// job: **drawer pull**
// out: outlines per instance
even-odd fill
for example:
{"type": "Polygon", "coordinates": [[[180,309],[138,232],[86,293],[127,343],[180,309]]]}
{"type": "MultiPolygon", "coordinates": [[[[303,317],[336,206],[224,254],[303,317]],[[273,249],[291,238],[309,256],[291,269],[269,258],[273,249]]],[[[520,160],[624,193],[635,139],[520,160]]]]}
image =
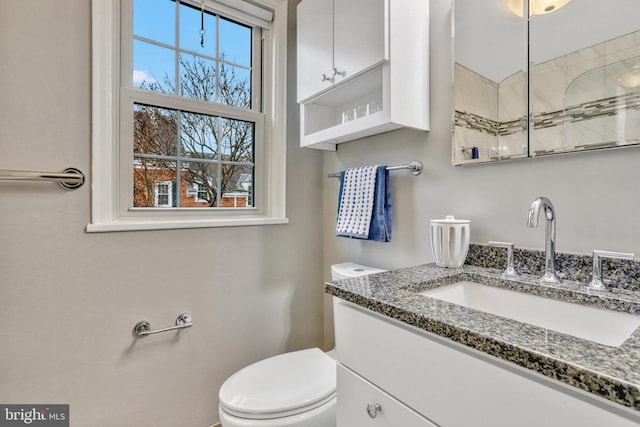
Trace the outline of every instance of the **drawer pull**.
{"type": "Polygon", "coordinates": [[[367,411],[368,415],[372,418],[376,418],[378,414],[379,411],[380,413],[382,409],[380,404],[378,403],[368,403],[367,406],[367,411]]]}

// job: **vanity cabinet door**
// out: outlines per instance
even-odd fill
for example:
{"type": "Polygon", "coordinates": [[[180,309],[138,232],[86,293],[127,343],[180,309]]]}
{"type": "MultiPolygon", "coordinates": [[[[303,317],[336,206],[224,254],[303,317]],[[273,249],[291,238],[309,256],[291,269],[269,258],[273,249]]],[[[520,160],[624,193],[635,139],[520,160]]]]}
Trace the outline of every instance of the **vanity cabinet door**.
{"type": "Polygon", "coordinates": [[[400,402],[365,380],[342,366],[338,365],[337,372],[337,427],[438,427],[400,402]]]}
{"type": "Polygon", "coordinates": [[[297,98],[299,102],[327,88],[332,84],[333,64],[333,2],[325,0],[304,0],[297,5],[297,98]],[[323,79],[324,74],[327,78],[323,79]]]}
{"type": "Polygon", "coordinates": [[[386,12],[388,8],[387,1],[393,0],[334,0],[334,66],[336,70],[335,83],[376,66],[388,59],[388,21],[386,12]]]}

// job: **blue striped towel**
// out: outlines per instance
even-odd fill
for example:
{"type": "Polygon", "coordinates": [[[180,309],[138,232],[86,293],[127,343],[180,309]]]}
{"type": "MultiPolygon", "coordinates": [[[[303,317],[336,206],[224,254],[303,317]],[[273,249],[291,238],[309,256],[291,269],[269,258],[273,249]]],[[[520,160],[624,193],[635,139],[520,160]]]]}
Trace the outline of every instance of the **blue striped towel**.
{"type": "Polygon", "coordinates": [[[349,169],[341,173],[341,181],[336,232],[336,236],[385,242],[389,242],[391,238],[391,201],[388,171],[385,166],[376,165],[349,169]]]}

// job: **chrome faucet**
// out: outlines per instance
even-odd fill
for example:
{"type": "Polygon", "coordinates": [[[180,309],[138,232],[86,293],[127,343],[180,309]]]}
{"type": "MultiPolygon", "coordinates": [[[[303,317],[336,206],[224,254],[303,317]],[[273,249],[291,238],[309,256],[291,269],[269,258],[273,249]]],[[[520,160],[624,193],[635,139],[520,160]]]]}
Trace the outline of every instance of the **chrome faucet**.
{"type": "Polygon", "coordinates": [[[527,226],[535,228],[538,228],[538,220],[541,210],[544,210],[546,220],[545,233],[545,270],[543,275],[539,280],[544,283],[561,283],[560,279],[557,277],[555,269],[555,242],[556,236],[555,213],[553,205],[549,199],[545,197],[537,197],[532,203],[529,209],[527,226]]]}

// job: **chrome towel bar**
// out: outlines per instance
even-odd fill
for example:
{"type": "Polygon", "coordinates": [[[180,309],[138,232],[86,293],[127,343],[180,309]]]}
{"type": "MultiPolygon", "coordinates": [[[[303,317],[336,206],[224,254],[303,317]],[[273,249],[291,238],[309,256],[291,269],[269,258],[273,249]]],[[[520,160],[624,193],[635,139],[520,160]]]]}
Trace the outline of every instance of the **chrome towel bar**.
{"type": "Polygon", "coordinates": [[[143,337],[154,334],[168,331],[188,328],[193,325],[191,317],[189,313],[180,313],[176,319],[175,324],[176,326],[169,327],[155,330],[151,330],[151,325],[149,321],[143,320],[137,323],[134,328],[134,333],[139,337],[143,337]]]}
{"type": "MultiPolygon", "coordinates": [[[[407,169],[411,172],[411,174],[415,176],[419,175],[422,171],[423,167],[422,163],[418,161],[412,161],[411,163],[402,165],[391,166],[387,166],[388,171],[396,170],[407,169]]],[[[331,178],[340,177],[340,172],[336,173],[326,175],[331,178]]]]}
{"type": "Polygon", "coordinates": [[[84,184],[85,180],[84,174],[79,170],[75,168],[67,168],[59,172],[41,172],[31,171],[9,170],[0,170],[0,180],[18,180],[37,181],[58,182],[61,187],[69,190],[79,188],[84,184]]]}

